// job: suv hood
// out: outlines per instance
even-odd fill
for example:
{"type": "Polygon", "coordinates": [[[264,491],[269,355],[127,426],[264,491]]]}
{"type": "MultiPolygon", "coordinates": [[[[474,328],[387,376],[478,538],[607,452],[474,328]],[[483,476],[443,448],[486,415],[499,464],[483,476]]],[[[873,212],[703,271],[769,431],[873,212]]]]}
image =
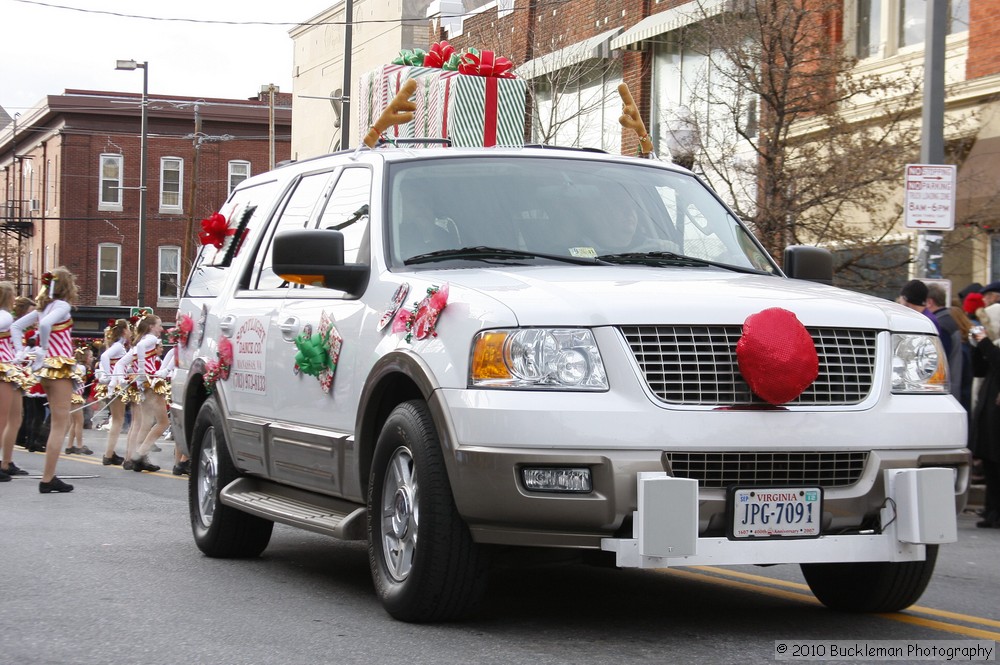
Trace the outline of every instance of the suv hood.
{"type": "Polygon", "coordinates": [[[639,266],[530,266],[532,267],[419,271],[419,277],[437,284],[450,283],[450,303],[477,298],[466,290],[491,298],[514,313],[519,325],[579,325],[592,327],[606,325],[682,324],[723,325],[742,324],[749,315],[774,306],[793,311],[804,325],[936,333],[930,319],[918,312],[886,300],[821,284],[775,276],[752,275],[711,268],[658,268],[639,266]]]}

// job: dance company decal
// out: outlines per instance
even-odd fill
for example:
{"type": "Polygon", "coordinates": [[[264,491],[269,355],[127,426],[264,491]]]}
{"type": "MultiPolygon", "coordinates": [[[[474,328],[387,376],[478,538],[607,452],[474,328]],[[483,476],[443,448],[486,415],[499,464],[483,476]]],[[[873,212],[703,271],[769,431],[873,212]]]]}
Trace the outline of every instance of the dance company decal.
{"type": "Polygon", "coordinates": [[[230,383],[233,390],[241,392],[262,395],[266,393],[265,361],[267,320],[251,317],[245,320],[236,332],[233,342],[233,362],[230,383]]]}

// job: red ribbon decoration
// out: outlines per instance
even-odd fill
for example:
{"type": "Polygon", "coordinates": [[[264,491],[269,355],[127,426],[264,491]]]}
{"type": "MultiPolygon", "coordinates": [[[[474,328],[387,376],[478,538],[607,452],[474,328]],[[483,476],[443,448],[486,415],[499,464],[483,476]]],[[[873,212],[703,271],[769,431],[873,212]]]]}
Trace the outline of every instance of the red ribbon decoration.
{"type": "Polygon", "coordinates": [[[451,57],[455,53],[455,49],[446,41],[441,41],[431,45],[430,50],[424,57],[423,66],[427,67],[440,69],[451,57]]]}
{"type": "Polygon", "coordinates": [[[514,65],[511,61],[501,56],[496,56],[493,51],[484,50],[478,53],[468,52],[463,55],[459,67],[459,73],[467,75],[512,79],[516,77],[512,71],[514,65]]]}
{"type": "Polygon", "coordinates": [[[796,398],[815,381],[818,375],[818,357],[813,340],[807,330],[792,312],[779,308],[769,308],[748,317],[743,326],[743,333],[736,346],[736,353],[740,372],[753,393],[773,405],[783,404],[796,398]]]}
{"type": "Polygon", "coordinates": [[[211,216],[201,221],[202,226],[202,230],[199,234],[199,239],[202,245],[206,245],[210,244],[214,246],[218,249],[222,248],[226,237],[234,235],[236,229],[229,229],[227,221],[223,215],[219,213],[213,213],[211,216]]]}

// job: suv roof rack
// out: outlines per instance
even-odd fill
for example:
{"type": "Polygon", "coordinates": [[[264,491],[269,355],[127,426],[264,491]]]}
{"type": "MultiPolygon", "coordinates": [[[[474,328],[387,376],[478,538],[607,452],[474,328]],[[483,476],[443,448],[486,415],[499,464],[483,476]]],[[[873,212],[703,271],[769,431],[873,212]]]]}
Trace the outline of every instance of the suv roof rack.
{"type": "Polygon", "coordinates": [[[563,146],[544,144],[524,144],[523,148],[530,148],[553,149],[589,152],[608,154],[605,150],[597,148],[569,146],[563,146]]]}

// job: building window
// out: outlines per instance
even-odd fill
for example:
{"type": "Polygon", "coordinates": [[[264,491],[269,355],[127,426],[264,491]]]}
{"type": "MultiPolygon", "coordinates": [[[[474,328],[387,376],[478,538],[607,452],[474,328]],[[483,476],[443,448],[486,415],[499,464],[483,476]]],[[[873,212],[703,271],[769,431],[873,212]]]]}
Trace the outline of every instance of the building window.
{"type": "Polygon", "coordinates": [[[173,300],[179,298],[180,267],[180,248],[173,246],[159,247],[159,283],[158,300],[173,300]]]}
{"type": "MultiPolygon", "coordinates": [[[[854,40],[853,52],[859,58],[880,57],[884,58],[896,54],[900,49],[917,46],[925,42],[927,25],[926,20],[927,0],[859,0],[855,3],[845,3],[845,32],[849,40],[854,40]]],[[[952,35],[968,32],[969,27],[969,5],[971,0],[949,0],[947,34],[952,35]]]]}
{"type": "Polygon", "coordinates": [[[230,193],[242,182],[250,177],[250,161],[234,160],[228,163],[228,173],[229,191],[230,193]]]}
{"type": "Polygon", "coordinates": [[[101,154],[100,161],[99,206],[99,210],[122,210],[122,188],[123,156],[119,154],[101,154]]]}
{"type": "Polygon", "coordinates": [[[856,30],[856,57],[861,58],[866,58],[877,54],[880,46],[882,25],[881,10],[881,0],[858,0],[857,7],[856,30]]]}
{"type": "Polygon", "coordinates": [[[618,119],[621,113],[621,102],[616,89],[622,77],[620,63],[608,63],[602,60],[588,60],[583,63],[562,68],[534,80],[535,89],[534,116],[532,127],[535,141],[553,145],[592,148],[620,152],[621,133],[618,119]]]}
{"type": "Polygon", "coordinates": [[[100,244],[98,248],[98,298],[118,298],[120,293],[120,275],[121,247],[116,244],[100,244]]]}
{"type": "Polygon", "coordinates": [[[165,157],[161,159],[160,178],[160,211],[167,213],[173,212],[178,213],[182,212],[183,178],[183,160],[175,157],[165,157]]]}
{"type": "MultiPolygon", "coordinates": [[[[927,9],[926,0],[899,0],[899,46],[903,47],[923,43],[926,36],[926,15],[927,9]]],[[[948,5],[948,24],[947,35],[968,30],[969,11],[968,0],[949,0],[948,5]]]]}

